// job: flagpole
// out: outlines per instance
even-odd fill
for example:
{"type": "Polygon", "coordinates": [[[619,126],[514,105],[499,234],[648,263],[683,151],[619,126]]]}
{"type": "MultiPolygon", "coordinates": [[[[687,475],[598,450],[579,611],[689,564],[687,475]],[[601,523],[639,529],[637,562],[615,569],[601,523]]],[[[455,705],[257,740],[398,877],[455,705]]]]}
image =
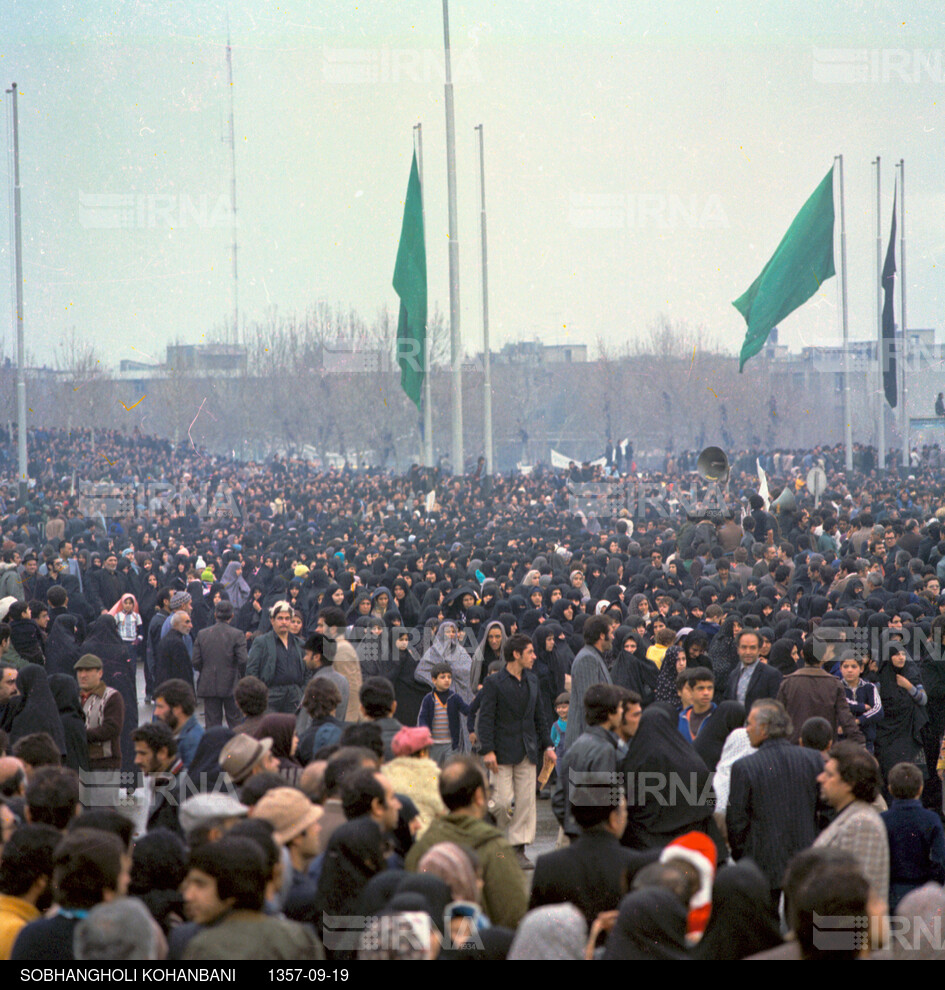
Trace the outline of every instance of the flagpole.
{"type": "Polygon", "coordinates": [[[902,449],[903,465],[907,470],[911,465],[910,436],[910,427],[907,409],[907,385],[906,370],[908,348],[906,307],[905,215],[904,184],[904,161],[902,158],[898,166],[900,171],[900,280],[901,302],[901,353],[898,360],[901,366],[902,384],[900,395],[902,426],[902,449]]]}
{"type": "Polygon", "coordinates": [[[455,133],[449,33],[448,0],[443,0],[444,45],[445,59],[445,93],[449,234],[449,274],[452,378],[452,432],[451,455],[453,474],[459,476],[464,475],[462,383],[462,368],[463,354],[460,327],[459,273],[459,248],[457,220],[455,144],[455,133]]]}
{"type": "Polygon", "coordinates": [[[231,168],[231,211],[233,227],[232,263],[233,337],[233,345],[239,345],[238,269],[237,260],[238,241],[237,236],[236,175],[234,105],[234,94],[232,72],[232,61],[229,26],[227,14],[227,39],[226,54],[227,78],[229,93],[229,113],[227,142],[230,148],[231,168]]]}
{"type": "Polygon", "coordinates": [[[485,200],[484,144],[483,125],[479,124],[475,129],[479,136],[480,165],[481,213],[482,292],[483,322],[483,388],[485,472],[487,477],[493,474],[493,439],[491,361],[489,329],[488,296],[487,226],[485,200]]]}
{"type": "Polygon", "coordinates": [[[18,432],[18,491],[20,507],[26,506],[28,491],[28,474],[25,363],[22,249],[21,218],[21,192],[19,162],[17,85],[15,81],[7,92],[12,94],[13,233],[15,313],[14,317],[17,353],[16,389],[18,432]]]}
{"type": "MultiPolygon", "coordinates": [[[[433,467],[432,388],[431,384],[432,376],[430,360],[431,347],[428,327],[424,326],[424,362],[423,399],[423,433],[422,456],[424,466],[433,467]]],[[[421,193],[421,213],[423,221],[424,235],[424,251],[426,257],[426,248],[425,233],[426,229],[425,208],[425,199],[423,181],[422,146],[422,123],[413,126],[416,133],[416,151],[421,193]]]]}
{"type": "Polygon", "coordinates": [[[885,410],[886,402],[885,393],[884,372],[889,356],[886,352],[882,324],[883,302],[883,261],[882,238],[881,189],[881,164],[880,155],[875,159],[876,173],[876,225],[877,237],[876,241],[877,261],[877,294],[878,360],[876,366],[878,374],[877,396],[878,404],[877,442],[878,450],[877,465],[880,471],[885,471],[885,410]]]}
{"type": "Polygon", "coordinates": [[[841,232],[841,282],[843,349],[844,370],[843,413],[845,424],[844,434],[845,442],[845,471],[849,474],[853,469],[852,428],[850,390],[850,380],[851,376],[848,327],[847,299],[846,256],[843,167],[843,155],[834,157],[839,164],[840,210],[841,232]]]}

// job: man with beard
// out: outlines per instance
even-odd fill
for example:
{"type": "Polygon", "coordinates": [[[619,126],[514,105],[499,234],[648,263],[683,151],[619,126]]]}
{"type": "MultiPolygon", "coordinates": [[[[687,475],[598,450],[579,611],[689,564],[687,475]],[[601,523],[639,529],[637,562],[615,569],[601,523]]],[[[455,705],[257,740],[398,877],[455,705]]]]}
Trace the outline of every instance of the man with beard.
{"type": "Polygon", "coordinates": [[[22,928],[31,921],[37,920],[52,903],[53,854],[61,838],[59,831],[50,825],[36,824],[25,824],[18,827],[11,838],[4,844],[2,862],[0,866],[0,959],[8,960],[17,936],[22,928]]]}
{"type": "Polygon", "coordinates": [[[177,743],[169,726],[160,721],[139,726],[132,735],[135,751],[135,764],[139,771],[152,778],[154,785],[154,798],[148,813],[147,832],[159,828],[166,828],[179,834],[183,833],[179,820],[179,810],[182,799],[181,791],[186,772],[183,762],[177,754],[177,743]]]}
{"type": "Polygon", "coordinates": [[[195,716],[196,701],[193,689],[185,680],[172,679],[160,684],[155,691],[154,717],[169,726],[177,743],[177,751],[185,766],[188,767],[204,734],[204,730],[195,716]]]}
{"type": "Polygon", "coordinates": [[[95,587],[97,597],[101,604],[103,612],[107,612],[122,596],[130,590],[124,575],[117,570],[118,561],[115,552],[109,552],[104,561],[102,568],[91,572],[90,578],[95,587]]]}

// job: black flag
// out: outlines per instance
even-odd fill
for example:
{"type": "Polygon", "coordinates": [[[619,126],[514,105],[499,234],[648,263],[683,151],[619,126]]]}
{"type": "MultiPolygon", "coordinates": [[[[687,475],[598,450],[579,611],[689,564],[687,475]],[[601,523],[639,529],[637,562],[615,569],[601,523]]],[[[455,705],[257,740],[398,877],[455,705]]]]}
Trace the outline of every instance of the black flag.
{"type": "Polygon", "coordinates": [[[891,231],[882,273],[882,286],[884,294],[882,317],[882,335],[883,381],[885,396],[891,408],[895,408],[897,404],[897,380],[895,323],[894,308],[894,291],[896,270],[895,255],[896,215],[896,196],[894,191],[894,202],[892,216],[891,231]]]}

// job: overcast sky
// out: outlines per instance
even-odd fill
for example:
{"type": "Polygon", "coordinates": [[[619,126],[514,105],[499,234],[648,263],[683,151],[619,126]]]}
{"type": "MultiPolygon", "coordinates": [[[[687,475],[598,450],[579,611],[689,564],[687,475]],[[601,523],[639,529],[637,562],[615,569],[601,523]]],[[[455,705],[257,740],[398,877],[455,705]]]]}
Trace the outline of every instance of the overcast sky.
{"type": "MultiPolygon", "coordinates": [[[[760,272],[798,210],[841,152],[845,163],[850,329],[853,340],[876,335],[874,156],[883,161],[883,240],[888,236],[895,160],[906,159],[908,316],[911,327],[941,326],[945,299],[944,47],[940,2],[734,2],[455,0],[450,4],[455,99],[463,340],[468,353],[481,348],[478,152],[474,125],[485,125],[492,346],[516,339],[622,345],[662,315],[703,328],[717,343],[736,352],[745,324],[731,304],[760,272]]],[[[64,5],[8,0],[0,6],[0,81],[19,85],[26,325],[29,351],[42,364],[71,327],[92,338],[110,360],[162,354],[167,341],[197,342],[232,317],[229,148],[223,143],[228,113],[225,54],[227,13],[233,46],[241,319],[299,311],[319,300],[354,308],[367,318],[398,303],[391,285],[416,122],[422,122],[430,302],[449,312],[442,8],[439,0],[381,2],[223,0],[76,0],[64,5]]],[[[792,345],[840,340],[838,277],[782,325],[782,341],[792,345]]],[[[0,332],[7,355],[12,350],[12,290],[0,293],[0,332]]],[[[10,217],[0,211],[0,246],[9,262],[10,217]]]]}

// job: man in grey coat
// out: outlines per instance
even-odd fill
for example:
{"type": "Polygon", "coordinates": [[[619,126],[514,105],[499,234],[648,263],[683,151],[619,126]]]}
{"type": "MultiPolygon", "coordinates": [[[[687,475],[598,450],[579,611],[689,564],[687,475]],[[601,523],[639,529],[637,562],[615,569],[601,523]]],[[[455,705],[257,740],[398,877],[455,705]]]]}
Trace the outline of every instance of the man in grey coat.
{"type": "Polygon", "coordinates": [[[229,625],[234,613],[232,604],[226,600],[220,600],[214,608],[215,624],[200,631],[195,640],[192,659],[194,668],[200,674],[196,695],[204,700],[205,720],[206,728],[221,726],[225,712],[228,727],[232,729],[243,719],[234,699],[235,684],[245,674],[248,658],[245,636],[242,632],[229,625]]]}
{"type": "Polygon", "coordinates": [[[572,804],[596,804],[616,785],[617,751],[619,740],[616,732],[621,723],[624,709],[619,687],[605,684],[590,685],[584,696],[584,717],[587,728],[564,755],[558,765],[558,788],[552,797],[552,808],[566,835],[573,840],[579,836],[582,831],[574,817],[572,804]]]}
{"type": "Polygon", "coordinates": [[[603,653],[611,648],[614,637],[612,620],[604,616],[593,616],[586,621],[583,628],[584,646],[578,653],[573,662],[571,672],[570,705],[564,750],[569,748],[585,730],[584,696],[588,688],[595,684],[612,684],[612,680],[603,658],[603,653]]]}

